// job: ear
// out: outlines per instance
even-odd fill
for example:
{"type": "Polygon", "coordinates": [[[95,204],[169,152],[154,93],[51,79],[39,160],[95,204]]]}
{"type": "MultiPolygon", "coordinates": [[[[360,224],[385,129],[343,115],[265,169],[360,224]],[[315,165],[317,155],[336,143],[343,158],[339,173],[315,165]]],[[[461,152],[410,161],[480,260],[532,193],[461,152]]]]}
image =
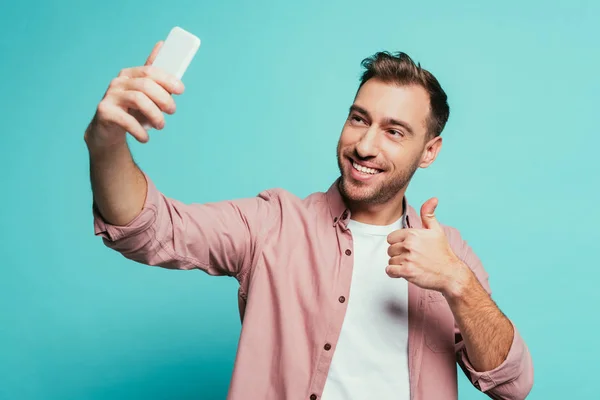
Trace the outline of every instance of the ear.
{"type": "Polygon", "coordinates": [[[434,162],[438,155],[441,149],[442,145],[442,140],[441,136],[437,136],[427,142],[423,151],[421,162],[419,165],[420,168],[426,168],[434,162]]]}

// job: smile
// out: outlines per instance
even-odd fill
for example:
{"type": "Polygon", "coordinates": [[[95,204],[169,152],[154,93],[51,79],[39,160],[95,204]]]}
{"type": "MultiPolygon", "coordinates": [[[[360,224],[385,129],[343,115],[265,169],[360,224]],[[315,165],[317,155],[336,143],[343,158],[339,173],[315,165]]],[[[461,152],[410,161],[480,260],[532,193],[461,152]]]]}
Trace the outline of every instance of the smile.
{"type": "Polygon", "coordinates": [[[365,174],[371,175],[375,175],[383,171],[376,169],[364,166],[352,160],[351,161],[352,167],[357,171],[362,173],[365,174]]]}

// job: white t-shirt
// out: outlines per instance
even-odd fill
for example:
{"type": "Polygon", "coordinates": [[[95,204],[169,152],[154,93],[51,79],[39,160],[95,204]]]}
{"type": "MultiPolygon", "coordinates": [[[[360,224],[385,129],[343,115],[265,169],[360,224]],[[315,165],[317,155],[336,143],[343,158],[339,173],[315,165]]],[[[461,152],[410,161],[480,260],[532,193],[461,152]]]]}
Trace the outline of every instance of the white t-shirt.
{"type": "Polygon", "coordinates": [[[352,233],[354,245],[354,262],[352,280],[347,308],[338,343],[335,350],[322,397],[323,400],[362,400],[366,399],[389,400],[410,399],[408,358],[408,282],[403,279],[390,278],[384,271],[389,262],[387,237],[391,232],[403,227],[403,218],[395,223],[387,226],[368,225],[351,220],[348,225],[352,233]]]}

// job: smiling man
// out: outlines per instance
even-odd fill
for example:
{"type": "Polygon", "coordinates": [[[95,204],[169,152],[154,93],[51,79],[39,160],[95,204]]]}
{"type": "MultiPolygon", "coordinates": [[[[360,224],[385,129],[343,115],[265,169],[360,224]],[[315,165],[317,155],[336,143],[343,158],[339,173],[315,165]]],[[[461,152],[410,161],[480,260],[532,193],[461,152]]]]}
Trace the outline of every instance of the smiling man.
{"type": "Polygon", "coordinates": [[[125,140],[127,132],[143,143],[149,136],[133,116],[141,114],[159,130],[165,125],[162,113],[176,110],[172,94],[182,94],[183,84],[150,65],[161,44],[156,46],[145,66],[125,69],[111,84],[84,136],[90,155],[95,230],[107,246],[140,263],[174,269],[200,269],[211,275],[230,275],[240,282],[238,295],[242,328],[228,399],[250,399],[372,399],[457,400],[457,364],[477,388],[495,399],[525,399],[533,384],[533,368],[529,351],[515,326],[492,301],[488,277],[480,261],[456,229],[439,224],[434,214],[438,199],[433,198],[424,203],[418,212],[406,201],[405,192],[416,170],[433,164],[442,146],[441,134],[449,115],[448,99],[435,77],[404,54],[378,53],[363,61],[364,74],[339,140],[337,155],[341,175],[326,192],[315,192],[303,200],[282,189],[267,190],[249,198],[205,204],[184,204],[161,193],[146,174],[134,163],[125,140]]]}

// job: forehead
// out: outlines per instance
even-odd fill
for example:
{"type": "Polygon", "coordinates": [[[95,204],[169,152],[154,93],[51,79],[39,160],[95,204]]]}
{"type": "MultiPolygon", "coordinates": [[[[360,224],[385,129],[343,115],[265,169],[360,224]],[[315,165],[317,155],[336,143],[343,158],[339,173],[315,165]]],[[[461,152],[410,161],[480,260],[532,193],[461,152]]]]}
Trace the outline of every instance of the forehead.
{"type": "Polygon", "coordinates": [[[409,123],[415,130],[426,129],[426,121],[429,114],[430,106],[429,95],[423,87],[416,85],[400,86],[390,83],[385,83],[376,79],[370,79],[360,88],[355,99],[354,104],[368,111],[371,116],[374,120],[378,120],[386,118],[399,119],[409,123]]]}

